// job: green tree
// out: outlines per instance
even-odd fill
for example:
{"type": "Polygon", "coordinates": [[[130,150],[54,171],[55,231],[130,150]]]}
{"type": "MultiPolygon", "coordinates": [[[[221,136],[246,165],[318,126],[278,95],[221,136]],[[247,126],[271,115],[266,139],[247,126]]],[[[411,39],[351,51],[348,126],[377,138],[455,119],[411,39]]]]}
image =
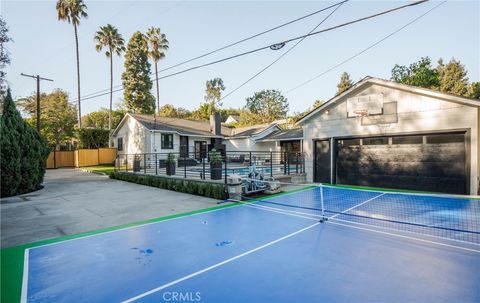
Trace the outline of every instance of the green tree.
{"type": "Polygon", "coordinates": [[[350,76],[347,72],[343,72],[341,76],[340,81],[337,86],[337,95],[342,93],[347,90],[351,87],[353,86],[353,82],[350,77],[350,76]]]}
{"type": "Polygon", "coordinates": [[[77,129],[76,135],[79,141],[78,147],[81,148],[91,149],[95,149],[109,146],[108,145],[110,131],[106,129],[96,128],[84,128],[82,129],[77,129]]]}
{"type": "Polygon", "coordinates": [[[431,66],[431,59],[428,57],[422,57],[419,62],[412,63],[409,67],[396,64],[392,70],[391,80],[405,84],[410,85],[434,89],[438,88],[440,84],[439,75],[439,71],[431,66]]]}
{"type": "MultiPolygon", "coordinates": [[[[41,113],[40,117],[41,129],[41,133],[47,140],[49,144],[58,148],[63,144],[67,143],[74,137],[74,127],[77,122],[76,109],[68,100],[68,93],[58,89],[49,94],[45,93],[41,94],[41,113]]],[[[30,117],[26,120],[32,126],[36,124],[36,95],[33,95],[17,102],[20,108],[30,117]]]]}
{"type": "MultiPolygon", "coordinates": [[[[82,123],[83,127],[90,128],[94,128],[109,129],[109,121],[110,111],[105,108],[101,108],[100,110],[92,112],[82,117],[82,123]]],[[[123,118],[126,113],[125,110],[118,109],[112,111],[112,129],[115,129],[123,118]]]]}
{"type": "Polygon", "coordinates": [[[191,112],[181,107],[176,108],[176,107],[171,104],[166,104],[160,107],[158,112],[159,116],[164,117],[178,118],[185,119],[189,118],[191,116],[191,112]]]}
{"type": "Polygon", "coordinates": [[[77,79],[77,86],[78,118],[79,128],[83,127],[81,126],[81,104],[80,81],[80,66],[78,40],[78,27],[80,23],[80,19],[88,16],[86,11],[87,7],[82,0],[58,0],[56,4],[57,16],[58,14],[58,20],[62,21],[66,21],[74,26],[74,31],[76,50],[77,79]]]}
{"type": "Polygon", "coordinates": [[[0,97],[4,96],[7,88],[6,75],[5,69],[10,63],[10,55],[6,46],[6,44],[12,40],[8,34],[8,28],[6,23],[0,15],[0,97]]]}
{"type": "Polygon", "coordinates": [[[473,98],[480,99],[480,82],[472,82],[468,88],[467,96],[473,98]]]}
{"type": "Polygon", "coordinates": [[[165,52],[169,47],[169,43],[167,39],[165,34],[161,32],[160,28],[151,27],[146,34],[147,42],[149,46],[149,57],[153,60],[154,64],[155,74],[156,87],[157,101],[157,108],[156,106],[157,112],[160,108],[159,95],[159,90],[158,67],[158,61],[166,56],[165,52]]]}
{"type": "Polygon", "coordinates": [[[128,44],[125,59],[125,70],[122,75],[122,82],[124,89],[124,96],[125,104],[129,111],[142,114],[153,114],[155,111],[155,99],[150,91],[152,88],[152,82],[150,78],[150,64],[148,61],[148,52],[146,40],[143,34],[138,31],[133,34],[128,44]]]}
{"type": "Polygon", "coordinates": [[[463,96],[467,94],[468,88],[468,83],[467,72],[464,66],[458,61],[452,58],[446,65],[443,65],[443,61],[439,59],[439,65],[437,68],[439,71],[439,83],[440,81],[439,90],[445,92],[451,93],[456,95],[463,96]]]}
{"type": "Polygon", "coordinates": [[[246,99],[246,104],[245,108],[248,112],[244,113],[240,118],[241,120],[244,118],[250,120],[252,119],[251,114],[257,116],[254,120],[264,123],[268,123],[278,119],[286,118],[289,106],[287,98],[282,95],[280,91],[276,90],[263,90],[259,92],[256,92],[253,96],[246,99]]]}
{"type": "Polygon", "coordinates": [[[16,108],[9,90],[6,95],[2,97],[3,109],[0,119],[0,165],[2,174],[1,181],[1,196],[3,197],[25,193],[38,189],[43,181],[46,165],[46,161],[50,150],[45,141],[36,130],[25,122],[16,108]]]}
{"type": "Polygon", "coordinates": [[[225,87],[222,79],[217,77],[217,78],[212,79],[207,81],[206,84],[205,96],[204,98],[206,102],[209,106],[209,115],[215,113],[215,109],[217,105],[222,105],[218,103],[221,98],[222,91],[224,91],[225,87]]]}
{"type": "Polygon", "coordinates": [[[97,43],[96,45],[96,49],[99,53],[104,47],[107,48],[105,54],[110,62],[110,93],[108,123],[108,128],[111,132],[112,128],[112,115],[113,93],[113,54],[121,55],[125,51],[124,40],[121,35],[115,27],[109,24],[105,26],[101,26],[99,31],[95,34],[94,39],[97,43]]]}

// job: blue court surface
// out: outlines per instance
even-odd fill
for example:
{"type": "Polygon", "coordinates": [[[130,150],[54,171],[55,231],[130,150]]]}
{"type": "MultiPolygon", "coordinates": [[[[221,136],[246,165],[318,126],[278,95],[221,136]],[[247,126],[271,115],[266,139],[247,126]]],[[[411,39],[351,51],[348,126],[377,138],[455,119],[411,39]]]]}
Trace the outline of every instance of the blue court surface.
{"type": "Polygon", "coordinates": [[[225,208],[32,248],[26,250],[22,294],[22,302],[30,302],[480,302],[480,207],[479,200],[443,196],[407,194],[325,187],[315,187],[309,189],[225,208]]]}

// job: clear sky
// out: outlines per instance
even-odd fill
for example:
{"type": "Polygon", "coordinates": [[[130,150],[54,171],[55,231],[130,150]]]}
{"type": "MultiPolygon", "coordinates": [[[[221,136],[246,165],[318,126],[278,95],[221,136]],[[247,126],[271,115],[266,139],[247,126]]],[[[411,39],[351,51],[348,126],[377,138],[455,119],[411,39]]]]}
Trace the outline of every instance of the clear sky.
{"type": "MultiPolygon", "coordinates": [[[[96,53],[93,37],[100,26],[110,23],[117,27],[127,42],[135,30],[143,31],[152,26],[160,27],[170,42],[170,48],[165,59],[158,64],[161,69],[325,7],[336,2],[316,1],[305,2],[293,1],[219,1],[215,2],[187,1],[164,2],[160,1],[86,1],[89,17],[81,21],[79,32],[82,96],[109,88],[109,62],[104,54],[96,53]]],[[[308,84],[286,94],[291,112],[305,110],[317,99],[327,100],[333,96],[341,73],[347,71],[355,82],[368,75],[388,79],[394,64],[409,64],[424,56],[429,56],[435,62],[441,57],[446,61],[453,57],[460,60],[466,67],[471,81],[479,81],[480,51],[480,6],[478,1],[449,1],[416,22],[357,58],[329,72],[308,84]]],[[[7,22],[14,42],[8,46],[13,60],[7,75],[14,97],[30,95],[35,89],[35,80],[21,77],[20,73],[35,74],[54,79],[54,83],[42,81],[42,91],[50,91],[57,87],[69,91],[71,100],[76,99],[76,72],[73,27],[67,23],[58,21],[55,9],[55,1],[1,1],[1,13],[7,22]]],[[[264,73],[226,99],[222,107],[239,107],[244,105],[245,98],[262,89],[278,89],[284,92],[332,67],[391,33],[440,2],[431,1],[398,12],[308,38],[264,73]]],[[[160,81],[160,102],[193,109],[203,101],[206,80],[216,77],[223,78],[228,93],[288,49],[292,42],[279,51],[267,50],[169,78],[160,81]]],[[[307,33],[327,15],[327,11],[292,25],[167,72],[161,75],[277,42],[307,33]]],[[[349,1],[338,10],[318,29],[325,28],[409,2],[375,1],[349,1]]],[[[94,99],[86,100],[82,103],[82,115],[108,105],[108,95],[94,99]]],[[[114,85],[120,84],[124,58],[114,57],[114,85]]],[[[123,92],[114,93],[114,103],[122,100],[123,92]]]]}

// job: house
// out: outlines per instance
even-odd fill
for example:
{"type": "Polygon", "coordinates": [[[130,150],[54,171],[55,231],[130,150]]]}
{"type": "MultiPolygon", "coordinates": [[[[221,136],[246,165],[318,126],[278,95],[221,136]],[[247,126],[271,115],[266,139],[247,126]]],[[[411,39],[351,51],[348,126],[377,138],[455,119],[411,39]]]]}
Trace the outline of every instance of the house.
{"type": "Polygon", "coordinates": [[[195,121],[175,118],[157,117],[146,115],[127,113],[113,133],[114,143],[118,150],[118,154],[168,153],[176,153],[181,158],[192,158],[199,161],[206,157],[207,151],[213,148],[223,151],[234,152],[301,152],[302,130],[282,130],[277,123],[264,124],[240,128],[229,128],[221,124],[219,115],[212,116],[210,121],[195,121]]]}
{"type": "Polygon", "coordinates": [[[477,100],[371,77],[366,77],[345,92],[334,97],[306,115],[296,123],[303,128],[303,150],[306,154],[305,167],[309,181],[337,184],[409,189],[414,190],[463,194],[477,194],[479,190],[479,147],[478,134],[480,119],[480,102],[477,100]]]}

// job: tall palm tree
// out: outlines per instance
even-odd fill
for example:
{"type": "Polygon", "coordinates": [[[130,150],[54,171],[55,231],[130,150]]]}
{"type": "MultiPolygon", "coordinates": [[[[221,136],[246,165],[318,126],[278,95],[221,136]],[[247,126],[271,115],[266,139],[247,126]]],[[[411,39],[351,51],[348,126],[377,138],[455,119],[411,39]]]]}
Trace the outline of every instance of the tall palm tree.
{"type": "Polygon", "coordinates": [[[150,58],[153,60],[155,69],[156,90],[157,98],[157,107],[156,111],[158,111],[160,107],[159,96],[159,91],[158,68],[158,60],[165,58],[165,51],[169,49],[169,43],[167,39],[165,34],[161,32],[160,28],[151,27],[146,34],[147,41],[149,45],[149,49],[148,53],[150,58]]]}
{"type": "Polygon", "coordinates": [[[96,32],[94,39],[97,43],[95,47],[98,52],[101,52],[104,47],[107,48],[105,54],[110,60],[110,98],[109,117],[109,121],[108,125],[110,133],[112,129],[112,110],[113,88],[113,54],[121,55],[125,51],[124,40],[122,36],[114,26],[107,24],[106,26],[102,26],[99,31],[96,32]]]}
{"type": "Polygon", "coordinates": [[[58,0],[56,4],[56,8],[58,17],[58,20],[65,21],[72,24],[74,28],[75,41],[76,45],[77,76],[78,110],[78,125],[81,129],[81,107],[80,84],[80,70],[79,57],[78,36],[77,27],[79,26],[81,17],[85,18],[88,16],[86,11],[87,7],[82,0],[58,0]]]}

